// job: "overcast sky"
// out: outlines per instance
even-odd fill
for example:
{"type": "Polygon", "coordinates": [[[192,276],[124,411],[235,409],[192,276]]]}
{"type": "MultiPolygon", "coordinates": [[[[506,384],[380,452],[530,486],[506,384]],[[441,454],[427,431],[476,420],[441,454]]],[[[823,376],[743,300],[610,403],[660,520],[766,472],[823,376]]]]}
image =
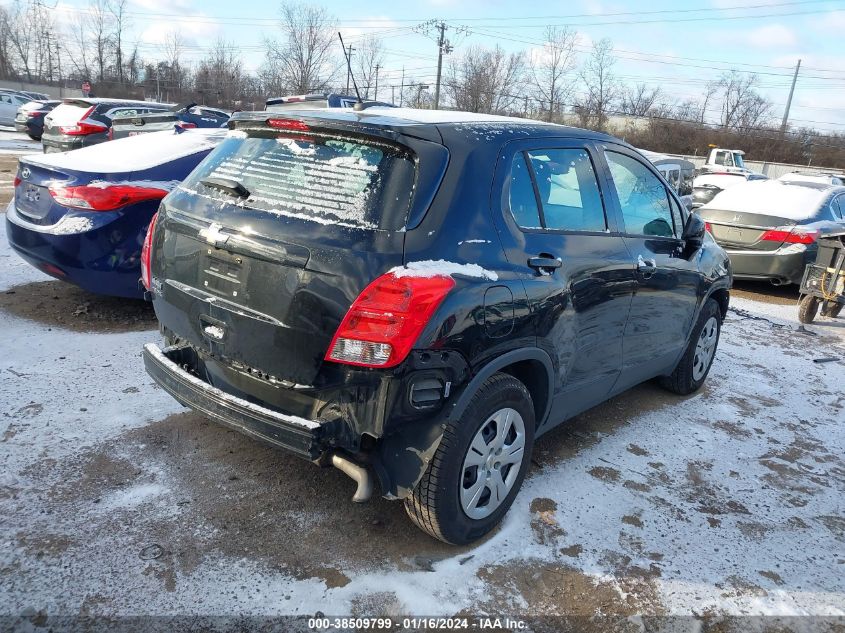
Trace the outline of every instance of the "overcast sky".
{"type": "MultiPolygon", "coordinates": [[[[577,0],[566,2],[542,2],[526,0],[369,0],[362,2],[332,0],[319,3],[337,18],[341,30],[352,43],[368,32],[384,38],[387,66],[380,75],[380,98],[390,98],[390,85],[399,85],[404,65],[406,78],[433,83],[436,69],[436,47],[433,33],[428,37],[416,26],[430,19],[443,19],[451,26],[447,35],[455,46],[453,57],[472,44],[492,46],[497,43],[512,51],[540,46],[546,24],[571,26],[581,34],[580,56],[585,56],[592,41],[606,37],[612,39],[618,60],[615,70],[623,81],[660,84],[667,102],[700,95],[705,84],[730,68],[759,73],[761,91],[773,102],[776,118],[781,118],[796,61],[802,61],[791,117],[793,125],[845,132],[845,0],[691,0],[640,2],[577,0]]],[[[248,67],[254,70],[262,61],[265,38],[274,36],[279,3],[275,0],[252,0],[246,4],[222,0],[130,0],[132,31],[145,59],[161,55],[160,45],[169,29],[180,29],[188,47],[187,58],[196,61],[216,38],[221,36],[239,48],[248,67]]],[[[85,0],[60,0],[56,10],[66,15],[87,4],[85,0]]],[[[708,118],[718,118],[718,103],[708,113],[708,118]]]]}

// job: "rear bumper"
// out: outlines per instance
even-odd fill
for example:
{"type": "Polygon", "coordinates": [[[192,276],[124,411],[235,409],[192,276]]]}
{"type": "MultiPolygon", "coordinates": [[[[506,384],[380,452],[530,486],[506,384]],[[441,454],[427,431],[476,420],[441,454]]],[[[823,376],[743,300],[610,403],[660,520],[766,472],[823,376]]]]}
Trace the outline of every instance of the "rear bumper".
{"type": "Polygon", "coordinates": [[[811,250],[806,249],[798,250],[780,249],[776,251],[766,252],[733,251],[725,249],[730,259],[734,278],[739,279],[749,279],[772,280],[784,283],[797,284],[801,282],[806,265],[815,261],[815,249],[811,250]]]}
{"type": "Polygon", "coordinates": [[[200,412],[217,422],[247,435],[288,451],[306,459],[315,460],[322,454],[321,436],[324,428],[324,422],[306,419],[278,412],[226,393],[195,376],[181,367],[184,361],[180,358],[186,347],[171,347],[163,350],[154,344],[146,344],[142,350],[146,370],[155,382],[182,404],[200,412]]]}
{"type": "Polygon", "coordinates": [[[41,139],[45,153],[64,152],[91,146],[104,142],[109,140],[107,134],[101,133],[96,133],[83,136],[58,136],[47,134],[43,134],[41,139]]]}
{"type": "Polygon", "coordinates": [[[68,222],[86,216],[91,218],[91,225],[72,231],[62,228],[68,226],[61,223],[53,225],[36,225],[17,212],[13,199],[6,210],[6,231],[9,244],[28,263],[50,275],[77,285],[91,293],[139,299],[143,296],[138,284],[140,277],[140,253],[143,234],[152,212],[140,208],[130,209],[134,213],[102,212],[95,214],[76,213],[68,215],[68,222]]]}

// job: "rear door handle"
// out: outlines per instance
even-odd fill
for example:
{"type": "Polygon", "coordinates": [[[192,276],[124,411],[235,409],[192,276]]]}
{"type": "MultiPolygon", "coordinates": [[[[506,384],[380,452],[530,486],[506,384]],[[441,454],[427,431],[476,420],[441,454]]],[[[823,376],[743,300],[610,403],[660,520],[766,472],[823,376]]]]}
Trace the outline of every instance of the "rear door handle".
{"type": "Polygon", "coordinates": [[[644,278],[649,278],[656,272],[657,268],[656,260],[652,259],[645,260],[641,255],[638,256],[637,266],[638,270],[642,273],[644,278]]]}
{"type": "Polygon", "coordinates": [[[561,267],[562,263],[560,259],[550,255],[542,254],[544,255],[529,258],[528,263],[529,266],[538,270],[556,269],[561,267]]]}

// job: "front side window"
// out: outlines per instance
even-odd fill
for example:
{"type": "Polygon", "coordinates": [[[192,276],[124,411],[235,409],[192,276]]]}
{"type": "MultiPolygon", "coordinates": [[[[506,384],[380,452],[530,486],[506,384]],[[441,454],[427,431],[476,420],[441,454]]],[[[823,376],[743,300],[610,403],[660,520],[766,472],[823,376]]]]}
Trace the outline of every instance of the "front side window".
{"type": "Polygon", "coordinates": [[[667,190],[655,174],[639,161],[624,154],[607,150],[606,156],[619,202],[627,234],[666,237],[675,237],[667,190]]]}

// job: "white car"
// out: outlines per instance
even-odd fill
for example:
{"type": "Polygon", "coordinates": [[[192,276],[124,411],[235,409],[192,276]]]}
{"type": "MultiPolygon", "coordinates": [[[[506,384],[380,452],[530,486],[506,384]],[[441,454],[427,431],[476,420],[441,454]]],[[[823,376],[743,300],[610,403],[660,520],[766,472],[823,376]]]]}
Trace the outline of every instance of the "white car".
{"type": "Polygon", "coordinates": [[[18,108],[33,100],[25,96],[9,92],[0,92],[0,126],[8,126],[13,127],[18,108]]]}
{"type": "Polygon", "coordinates": [[[840,186],[845,184],[845,174],[813,171],[795,171],[780,176],[778,180],[786,182],[808,182],[840,186]]]}

